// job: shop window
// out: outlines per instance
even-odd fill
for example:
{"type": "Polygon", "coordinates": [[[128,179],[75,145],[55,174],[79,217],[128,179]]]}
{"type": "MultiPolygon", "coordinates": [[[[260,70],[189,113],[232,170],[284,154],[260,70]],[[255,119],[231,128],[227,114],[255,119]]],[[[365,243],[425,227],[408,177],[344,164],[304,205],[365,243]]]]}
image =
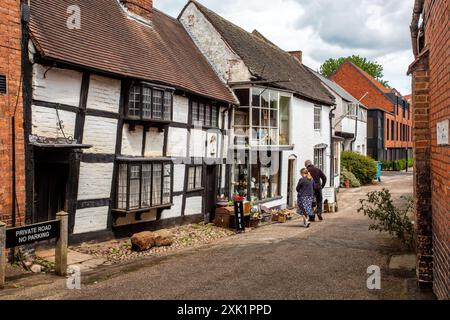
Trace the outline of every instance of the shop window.
{"type": "Polygon", "coordinates": [[[116,201],[116,208],[122,210],[130,211],[144,209],[149,209],[161,206],[170,206],[172,201],[172,162],[149,162],[135,163],[132,162],[128,163],[119,163],[119,172],[117,184],[116,201]]]}
{"type": "MultiPolygon", "coordinates": [[[[314,165],[323,171],[325,170],[324,162],[324,158],[325,150],[324,148],[320,149],[315,149],[314,152],[314,165]]],[[[360,152],[360,151],[361,150],[357,151],[360,152]]]]}
{"type": "Polygon", "coordinates": [[[206,102],[191,100],[191,106],[192,124],[196,126],[209,127],[214,127],[214,128],[218,127],[219,107],[210,103],[204,103],[206,102]]]}
{"type": "Polygon", "coordinates": [[[190,166],[192,167],[188,167],[188,191],[192,191],[202,189],[203,187],[203,167],[201,166],[190,166]]]}
{"type": "Polygon", "coordinates": [[[251,113],[252,119],[252,142],[258,145],[279,145],[279,96],[278,92],[257,88],[252,88],[252,109],[251,113]]]}
{"type": "Polygon", "coordinates": [[[270,152],[255,152],[253,155],[254,160],[252,160],[251,171],[251,197],[252,201],[271,199],[280,195],[279,185],[280,187],[280,175],[279,171],[280,167],[280,153],[270,152]]]}
{"type": "Polygon", "coordinates": [[[322,129],[321,120],[322,122],[322,107],[320,106],[314,106],[314,130],[319,131],[322,129]]]}
{"type": "Polygon", "coordinates": [[[172,110],[173,92],[170,90],[165,90],[151,87],[151,86],[143,84],[136,84],[130,87],[128,98],[128,106],[126,112],[126,116],[131,119],[154,120],[160,120],[171,121],[172,117],[172,110]]]}
{"type": "Polygon", "coordinates": [[[280,145],[288,145],[290,144],[289,135],[290,134],[289,129],[289,121],[290,115],[289,110],[291,101],[291,97],[280,96],[280,116],[279,114],[280,120],[280,142],[279,140],[280,145]]]}

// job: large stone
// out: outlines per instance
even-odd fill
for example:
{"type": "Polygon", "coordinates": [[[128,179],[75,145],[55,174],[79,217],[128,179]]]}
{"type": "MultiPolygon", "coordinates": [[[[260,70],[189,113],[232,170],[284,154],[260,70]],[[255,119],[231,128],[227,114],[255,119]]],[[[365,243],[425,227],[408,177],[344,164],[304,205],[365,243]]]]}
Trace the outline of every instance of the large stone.
{"type": "Polygon", "coordinates": [[[37,264],[35,264],[31,266],[31,271],[34,273],[41,273],[42,271],[42,266],[37,264]]]}
{"type": "Polygon", "coordinates": [[[132,249],[134,251],[146,251],[152,248],[155,244],[155,235],[153,232],[147,231],[146,232],[142,232],[137,234],[134,234],[131,239],[132,249]]]}
{"type": "Polygon", "coordinates": [[[155,233],[155,245],[159,247],[164,246],[168,246],[172,245],[174,241],[174,237],[172,233],[170,231],[166,230],[160,230],[156,232],[155,233]]]}

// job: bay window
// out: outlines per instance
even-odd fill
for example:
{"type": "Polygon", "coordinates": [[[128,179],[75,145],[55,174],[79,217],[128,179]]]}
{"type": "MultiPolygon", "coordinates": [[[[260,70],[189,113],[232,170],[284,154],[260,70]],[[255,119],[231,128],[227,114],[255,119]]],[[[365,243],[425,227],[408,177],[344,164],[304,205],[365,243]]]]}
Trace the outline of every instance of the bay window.
{"type": "Polygon", "coordinates": [[[200,166],[194,166],[188,167],[188,191],[193,191],[198,190],[203,188],[203,168],[200,164],[200,166]]]}
{"type": "Polygon", "coordinates": [[[147,209],[164,206],[170,206],[172,202],[172,179],[173,163],[166,161],[160,162],[136,162],[120,163],[117,185],[116,200],[116,209],[128,211],[147,209]]]}
{"type": "Polygon", "coordinates": [[[128,96],[128,103],[126,113],[127,118],[135,120],[148,120],[167,121],[171,121],[172,117],[172,111],[173,91],[168,89],[161,89],[157,87],[153,87],[150,85],[139,83],[131,86],[128,96]]]}

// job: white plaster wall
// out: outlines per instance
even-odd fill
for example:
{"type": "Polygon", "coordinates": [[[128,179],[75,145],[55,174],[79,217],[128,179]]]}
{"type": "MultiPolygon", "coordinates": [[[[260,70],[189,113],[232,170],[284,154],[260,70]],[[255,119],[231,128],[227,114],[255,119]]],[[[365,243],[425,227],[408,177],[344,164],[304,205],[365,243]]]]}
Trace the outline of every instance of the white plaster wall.
{"type": "Polygon", "coordinates": [[[120,97],[121,89],[121,81],[116,79],[108,78],[96,75],[91,75],[90,80],[89,90],[87,102],[87,108],[117,113],[119,112],[120,97]]]}
{"type": "Polygon", "coordinates": [[[134,131],[129,130],[130,126],[128,124],[124,124],[123,128],[122,139],[122,147],[121,154],[128,156],[142,156],[143,131],[143,126],[135,126],[134,131]]]}
{"type": "MultiPolygon", "coordinates": [[[[58,120],[57,113],[56,109],[48,108],[32,105],[32,134],[33,134],[50,138],[63,138],[63,133],[57,127],[58,120]]],[[[59,118],[63,123],[63,130],[66,136],[74,136],[76,117],[76,113],[68,111],[58,110],[59,118]]]]}
{"type": "Polygon", "coordinates": [[[187,198],[186,201],[186,205],[185,214],[186,216],[193,215],[201,214],[202,212],[202,204],[203,198],[201,197],[194,197],[190,198],[187,198]]]}
{"type": "Polygon", "coordinates": [[[173,191],[176,192],[180,192],[184,191],[185,168],[186,166],[183,164],[178,164],[174,165],[174,174],[173,172],[174,180],[173,191]]]}
{"type": "Polygon", "coordinates": [[[90,232],[99,231],[107,229],[107,222],[109,209],[107,206],[105,207],[90,208],[78,210],[77,209],[75,217],[74,234],[78,234],[90,232]]]}
{"type": "Polygon", "coordinates": [[[169,130],[168,136],[167,155],[174,157],[187,157],[187,148],[188,130],[181,128],[172,128],[172,126],[169,130]]]}
{"type": "Polygon", "coordinates": [[[164,139],[164,132],[159,132],[157,128],[150,128],[146,135],[145,157],[160,157],[163,155],[164,139]]]}
{"type": "Polygon", "coordinates": [[[86,116],[84,130],[83,143],[93,145],[93,147],[87,150],[88,153],[93,153],[114,154],[116,145],[117,127],[118,122],[116,119],[112,119],[101,117],[90,116],[86,116]]]}
{"type": "Polygon", "coordinates": [[[293,130],[291,130],[291,140],[294,145],[294,150],[290,153],[297,155],[299,170],[304,167],[305,160],[314,160],[314,147],[319,144],[325,144],[329,147],[326,149],[324,162],[325,164],[325,173],[329,181],[330,167],[330,132],[329,115],[330,107],[322,107],[322,128],[319,132],[314,130],[314,104],[294,97],[291,112],[291,121],[294,125],[293,130]]]}
{"type": "Polygon", "coordinates": [[[239,81],[246,81],[250,79],[251,74],[240,57],[235,53],[231,49],[224,41],[219,33],[197,8],[193,3],[190,3],[182,13],[180,21],[200,50],[209,61],[219,75],[226,81],[230,81],[234,82],[239,81]]]}
{"type": "Polygon", "coordinates": [[[173,205],[171,208],[171,209],[164,210],[161,215],[161,220],[179,217],[181,216],[182,204],[182,202],[183,196],[178,196],[173,198],[173,205]]]}
{"type": "Polygon", "coordinates": [[[33,67],[33,78],[32,82],[33,92],[33,99],[43,101],[68,105],[78,107],[80,100],[81,85],[82,79],[82,73],[75,71],[64,69],[45,67],[36,63],[33,67]]]}
{"type": "Polygon", "coordinates": [[[193,129],[192,131],[191,129],[190,142],[190,156],[193,157],[204,157],[205,153],[205,148],[206,132],[205,132],[201,130],[197,130],[193,129]]]}
{"type": "Polygon", "coordinates": [[[113,171],[113,163],[87,163],[81,162],[80,167],[79,185],[78,194],[78,200],[101,199],[110,198],[111,194],[111,187],[113,171]]]}
{"type": "Polygon", "coordinates": [[[356,146],[361,146],[361,153],[365,155],[367,155],[367,123],[362,121],[358,121],[358,131],[355,143],[356,146]]]}
{"type": "Polygon", "coordinates": [[[185,97],[178,95],[174,95],[173,98],[173,121],[175,122],[184,123],[188,123],[189,107],[189,99],[185,97]]]}

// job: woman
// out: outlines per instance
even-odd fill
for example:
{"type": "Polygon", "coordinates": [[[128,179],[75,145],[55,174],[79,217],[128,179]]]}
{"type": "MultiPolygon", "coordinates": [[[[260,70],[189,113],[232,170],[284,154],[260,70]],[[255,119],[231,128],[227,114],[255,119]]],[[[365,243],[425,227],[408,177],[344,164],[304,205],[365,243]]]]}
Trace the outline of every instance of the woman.
{"type": "Polygon", "coordinates": [[[306,168],[305,168],[300,171],[302,177],[299,181],[296,189],[297,193],[297,199],[298,213],[303,216],[304,221],[304,225],[307,229],[310,225],[310,221],[309,223],[310,218],[314,217],[313,207],[314,191],[314,179],[306,168]]]}

